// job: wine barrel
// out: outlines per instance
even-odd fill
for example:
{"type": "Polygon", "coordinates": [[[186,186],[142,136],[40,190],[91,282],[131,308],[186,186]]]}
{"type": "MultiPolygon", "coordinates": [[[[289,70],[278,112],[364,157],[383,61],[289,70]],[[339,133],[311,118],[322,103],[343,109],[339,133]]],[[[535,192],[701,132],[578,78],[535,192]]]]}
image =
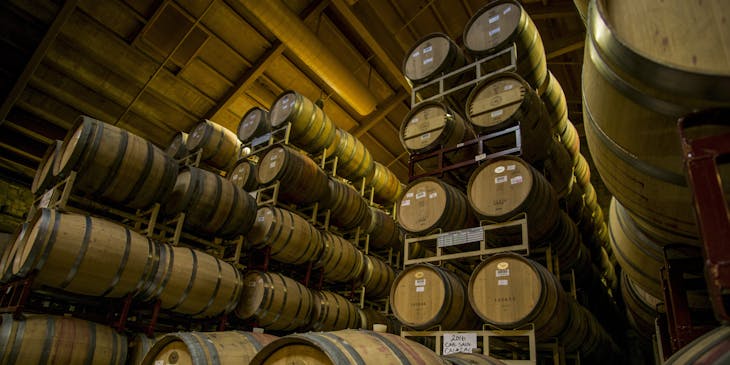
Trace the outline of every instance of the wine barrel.
{"type": "Polygon", "coordinates": [[[528,235],[532,243],[539,244],[544,240],[557,222],[559,208],[554,190],[542,175],[526,162],[518,157],[510,156],[503,156],[484,163],[475,170],[468,183],[467,194],[470,205],[478,215],[486,219],[501,222],[506,221],[523,212],[527,214],[528,235]]]}
{"type": "Polygon", "coordinates": [[[321,202],[322,207],[330,209],[330,223],[335,226],[345,231],[355,230],[359,227],[364,232],[370,225],[371,213],[369,205],[361,195],[353,187],[330,176],[328,184],[329,192],[321,202]]]}
{"type": "Polygon", "coordinates": [[[256,164],[246,158],[245,158],[238,161],[230,171],[228,175],[229,180],[236,186],[247,192],[252,192],[258,188],[258,183],[256,179],[256,164]]]}
{"type": "Polygon", "coordinates": [[[223,237],[233,237],[248,232],[252,226],[255,218],[256,208],[256,201],[247,192],[236,186],[230,181],[214,173],[194,167],[184,167],[179,174],[169,201],[163,207],[164,213],[169,216],[182,212],[186,213],[184,224],[198,233],[223,237]]]}
{"type": "Polygon", "coordinates": [[[365,296],[369,298],[384,298],[389,294],[395,275],[394,270],[386,263],[382,260],[376,257],[365,255],[364,258],[364,266],[362,274],[362,284],[365,288],[365,296]]]}
{"type": "Polygon", "coordinates": [[[467,139],[472,139],[476,136],[459,113],[441,101],[427,101],[419,104],[408,113],[402,122],[399,133],[401,142],[405,149],[411,153],[423,153],[445,147],[451,147],[467,139]]]}
{"type": "Polygon", "coordinates": [[[162,244],[159,248],[159,263],[153,277],[141,290],[140,297],[143,300],[160,299],[161,308],[196,317],[209,317],[224,313],[228,313],[236,307],[242,290],[241,275],[239,271],[230,264],[203,252],[185,247],[162,244]]]}
{"type": "Polygon", "coordinates": [[[403,244],[403,233],[399,226],[391,216],[378,208],[372,207],[371,209],[371,214],[370,225],[366,231],[369,235],[369,250],[383,250],[391,248],[397,251],[401,251],[403,244]]]}
{"type": "Polygon", "coordinates": [[[476,317],[467,299],[466,285],[457,275],[440,267],[427,264],[417,264],[408,267],[401,271],[395,279],[390,292],[390,303],[394,315],[403,325],[419,330],[425,330],[438,325],[444,330],[462,330],[475,328],[478,324],[476,317]]]}
{"type": "MultiPolygon", "coordinates": [[[[589,25],[583,69],[583,112],[586,137],[596,167],[608,189],[627,210],[656,226],[685,235],[698,236],[691,192],[685,179],[682,148],[677,134],[677,119],[694,110],[730,106],[730,55],[716,51],[716,44],[727,44],[730,29],[722,18],[730,14],[730,3],[720,0],[704,2],[667,1],[657,4],[651,1],[618,0],[612,1],[598,0],[589,9],[589,25]],[[678,19],[703,19],[678,24],[678,19]]],[[[730,191],[730,166],[720,166],[720,174],[726,191],[730,191]]],[[[728,125],[696,129],[697,134],[728,132],[728,125]]]]}
{"type": "Polygon", "coordinates": [[[291,123],[290,139],[294,144],[308,152],[315,154],[320,154],[326,149],[336,143],[336,126],[323,111],[320,107],[302,95],[294,91],[285,91],[275,100],[271,107],[269,116],[272,128],[281,128],[287,123],[291,123]]]}
{"type": "Polygon", "coordinates": [[[127,338],[122,334],[116,333],[112,328],[91,322],[69,317],[41,315],[27,315],[25,320],[14,320],[11,314],[1,314],[0,319],[0,364],[29,364],[50,365],[55,364],[78,365],[126,365],[127,349],[127,338]]]}
{"type": "Polygon", "coordinates": [[[466,65],[467,60],[464,54],[457,44],[447,35],[443,33],[431,33],[416,41],[408,52],[406,52],[407,56],[403,61],[402,70],[404,76],[413,84],[418,85],[423,84],[466,65]]]}
{"type": "Polygon", "coordinates": [[[536,27],[526,12],[516,0],[500,0],[491,2],[477,11],[468,22],[464,29],[463,41],[467,52],[477,57],[483,57],[497,52],[511,46],[513,42],[516,46],[517,60],[517,72],[521,75],[536,89],[544,83],[547,77],[547,67],[543,43],[536,27]]]}
{"type": "Polygon", "coordinates": [[[155,338],[150,338],[145,334],[139,333],[135,335],[130,343],[130,347],[127,361],[129,365],[141,365],[144,358],[158,339],[163,336],[158,336],[155,338]]]}
{"type": "Polygon", "coordinates": [[[399,364],[422,364],[447,365],[434,352],[420,344],[392,334],[361,330],[344,330],[328,333],[313,333],[293,334],[281,338],[264,347],[254,358],[251,364],[262,365],[308,364],[399,364]]]}
{"type": "MultiPolygon", "coordinates": [[[[546,158],[550,143],[552,143],[552,135],[549,116],[544,104],[536,93],[519,75],[509,72],[504,72],[493,76],[484,80],[472,90],[466,103],[466,118],[473,127],[484,134],[498,132],[519,122],[520,128],[522,157],[532,163],[546,158]]],[[[494,150],[499,151],[516,146],[515,136],[511,133],[500,137],[485,140],[486,145],[494,150]]]]}
{"type": "Polygon", "coordinates": [[[374,161],[373,176],[369,184],[373,189],[374,200],[378,202],[387,204],[396,202],[402,195],[404,188],[404,186],[397,177],[390,169],[376,161],[374,161]]]}
{"type": "Polygon", "coordinates": [[[350,328],[358,328],[360,325],[360,316],[358,312],[358,307],[339,294],[323,290],[314,292],[315,298],[314,306],[311,317],[310,327],[312,331],[332,331],[350,328]]]}
{"type": "Polygon", "coordinates": [[[585,340],[590,336],[596,336],[590,332],[590,322],[591,320],[585,311],[581,310],[580,305],[574,300],[568,300],[569,310],[569,320],[567,323],[563,338],[565,343],[561,343],[565,348],[566,352],[572,353],[581,349],[586,341],[585,340]]]}
{"type": "Polygon", "coordinates": [[[435,178],[426,177],[411,182],[406,189],[405,193],[399,204],[398,215],[398,222],[406,231],[416,234],[425,234],[436,229],[441,229],[445,232],[473,226],[475,223],[473,213],[463,192],[453,186],[435,178]]]}
{"type": "Polygon", "coordinates": [[[388,332],[393,333],[392,330],[388,324],[392,322],[387,316],[387,315],[379,311],[372,308],[367,307],[363,309],[358,309],[361,319],[361,324],[360,329],[373,330],[373,325],[380,324],[388,326],[388,332]]]}
{"type": "Polygon", "coordinates": [[[226,331],[224,332],[179,332],[167,334],[157,341],[143,361],[144,365],[172,364],[181,365],[198,365],[211,364],[228,365],[249,364],[256,353],[278,338],[268,334],[238,331],[226,331]]]}
{"type": "Polygon", "coordinates": [[[580,155],[581,157],[580,146],[580,138],[576,129],[572,122],[568,121],[565,130],[561,134],[561,141],[568,151],[571,156],[573,160],[574,165],[578,163],[577,160],[580,155]]]}
{"type": "Polygon", "coordinates": [[[242,145],[235,133],[223,126],[206,119],[198,123],[191,131],[186,141],[186,147],[191,153],[202,149],[201,160],[213,167],[222,170],[227,171],[234,162],[238,159],[242,145]]]}
{"type": "Polygon", "coordinates": [[[572,160],[566,148],[560,143],[552,142],[550,145],[547,158],[543,163],[542,169],[545,177],[555,191],[558,199],[566,198],[572,188],[573,180],[573,172],[574,172],[572,160]]]}
{"type": "Polygon", "coordinates": [[[324,248],[323,235],[305,219],[294,213],[284,209],[269,206],[265,206],[258,209],[256,221],[246,237],[252,247],[259,249],[270,247],[270,254],[272,258],[278,261],[291,264],[301,264],[316,260],[320,257],[324,248]]]}
{"type": "Polygon", "coordinates": [[[0,257],[0,283],[6,282],[12,279],[15,275],[14,268],[13,268],[16,255],[19,249],[22,249],[26,236],[29,232],[29,222],[24,222],[16,228],[0,257]]]}
{"type": "Polygon", "coordinates": [[[256,178],[260,185],[269,185],[278,180],[280,182],[279,189],[279,198],[288,202],[300,204],[312,203],[321,200],[328,192],[329,186],[327,177],[323,170],[310,158],[288,147],[282,146],[274,146],[263,153],[256,170],[256,178]]]}
{"type": "Polygon", "coordinates": [[[552,73],[553,72],[548,71],[548,77],[538,91],[541,99],[544,103],[549,116],[550,122],[553,132],[562,133],[567,128],[568,118],[567,101],[563,90],[559,82],[552,73]]]}
{"type": "Polygon", "coordinates": [[[442,359],[448,363],[454,365],[506,365],[503,361],[483,354],[475,353],[455,353],[451,354],[442,356],[442,359]]]}
{"type": "Polygon", "coordinates": [[[365,262],[364,254],[359,250],[349,241],[339,236],[327,231],[321,231],[324,245],[322,252],[318,260],[314,263],[314,268],[321,268],[323,271],[324,279],[331,282],[350,282],[358,278],[362,275],[365,262]]]}
{"type": "Polygon", "coordinates": [[[371,154],[361,141],[347,131],[337,128],[337,142],[332,150],[332,155],[338,158],[336,174],[342,176],[353,181],[364,178],[366,182],[370,181],[374,172],[374,162],[371,154]]]}
{"type": "Polygon", "coordinates": [[[580,240],[580,236],[577,227],[567,214],[561,211],[559,214],[559,219],[556,225],[556,232],[552,234],[549,240],[552,246],[553,252],[559,258],[560,272],[568,272],[571,270],[575,270],[576,281],[583,282],[590,280],[591,270],[591,262],[590,254],[580,240]]]}
{"type": "Polygon", "coordinates": [[[53,173],[57,176],[66,176],[72,169],[78,173],[74,186],[79,192],[88,193],[107,201],[124,205],[133,208],[145,208],[156,202],[164,202],[172,190],[178,170],[178,165],[172,158],[150,142],[125,130],[86,116],[81,116],[76,120],[75,124],[65,138],[62,152],[54,164],[53,173]]]}
{"type": "Polygon", "coordinates": [[[481,263],[472,273],[468,286],[469,301],[476,314],[486,322],[501,328],[517,328],[529,323],[535,325],[535,333],[538,338],[543,339],[560,336],[569,321],[569,309],[568,298],[558,280],[541,265],[531,260],[515,254],[506,253],[491,256],[481,263]]]}
{"type": "Polygon", "coordinates": [[[655,321],[659,314],[657,311],[657,305],[662,302],[663,296],[658,298],[645,291],[639,287],[629,278],[626,272],[622,272],[621,279],[621,292],[626,308],[626,313],[629,324],[642,336],[649,339],[655,335],[655,321]]]}
{"type": "Polygon", "coordinates": [[[42,208],[31,220],[26,236],[18,244],[13,266],[14,275],[24,276],[34,269],[39,270],[34,280],[34,285],[45,285],[77,294],[118,298],[135,291],[147,280],[151,273],[154,260],[154,243],[149,239],[121,225],[99,218],[42,208]]]}
{"type": "Polygon", "coordinates": [[[31,186],[31,192],[37,195],[52,187],[59,177],[53,175],[53,167],[55,162],[59,157],[63,148],[63,141],[59,140],[54,140],[48,147],[36,171],[31,186]]]}
{"type": "Polygon", "coordinates": [[[243,289],[240,301],[234,312],[236,316],[242,319],[255,321],[256,326],[269,330],[275,330],[290,331],[305,327],[309,324],[310,318],[314,304],[314,296],[308,288],[294,280],[278,273],[255,271],[248,271],[243,278],[243,289]]]}
{"type": "Polygon", "coordinates": [[[259,107],[253,107],[246,112],[241,119],[237,128],[237,137],[242,142],[248,142],[255,138],[265,134],[271,131],[271,124],[268,111],[259,107]]]}
{"type": "Polygon", "coordinates": [[[180,131],[176,132],[166,149],[165,152],[172,157],[179,160],[191,154],[187,148],[186,145],[188,137],[188,134],[180,131]]]}
{"type": "Polygon", "coordinates": [[[590,179],[591,174],[589,164],[585,158],[582,154],[578,154],[576,160],[577,161],[574,168],[574,174],[576,178],[576,182],[581,185],[584,186],[591,184],[590,179]]]}
{"type": "Polygon", "coordinates": [[[730,363],[730,326],[725,325],[710,331],[696,339],[672,355],[665,363],[667,365],[718,365],[730,363]]]}

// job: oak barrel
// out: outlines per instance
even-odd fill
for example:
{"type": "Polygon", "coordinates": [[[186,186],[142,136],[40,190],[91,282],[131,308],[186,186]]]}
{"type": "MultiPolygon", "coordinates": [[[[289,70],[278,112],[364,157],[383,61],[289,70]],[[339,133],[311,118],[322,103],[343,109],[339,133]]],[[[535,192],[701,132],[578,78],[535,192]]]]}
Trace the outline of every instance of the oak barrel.
{"type": "Polygon", "coordinates": [[[426,83],[445,74],[458,69],[466,65],[467,60],[464,54],[457,44],[447,35],[443,33],[431,33],[416,41],[407,53],[402,66],[403,75],[412,83],[417,85],[426,83]]]}
{"type": "Polygon", "coordinates": [[[30,222],[27,234],[19,244],[13,264],[13,272],[20,276],[27,275],[31,270],[38,269],[34,282],[37,285],[45,285],[74,293],[93,296],[122,297],[137,290],[150,276],[153,269],[155,244],[148,238],[119,224],[99,218],[41,208],[30,222]]]}
{"type": "Polygon", "coordinates": [[[423,153],[446,147],[451,147],[463,141],[474,138],[475,134],[460,114],[442,101],[427,101],[419,104],[408,113],[401,124],[399,134],[402,145],[411,153],[423,153]]]}
{"type": "Polygon", "coordinates": [[[59,140],[54,140],[48,147],[36,171],[30,189],[33,194],[39,194],[52,187],[59,177],[53,175],[53,167],[56,161],[59,157],[63,148],[63,141],[59,140]]]}
{"type": "Polygon", "coordinates": [[[392,267],[382,260],[376,257],[368,255],[364,255],[364,267],[362,273],[362,284],[365,288],[365,296],[369,298],[382,298],[388,295],[395,277],[395,272],[392,267]]]}
{"type": "MultiPolygon", "coordinates": [[[[730,54],[718,51],[718,45],[726,45],[730,32],[725,20],[730,12],[730,2],[718,0],[688,2],[680,0],[664,1],[600,0],[591,3],[589,10],[588,34],[583,65],[583,112],[586,137],[596,167],[608,189],[627,210],[656,226],[685,235],[698,236],[691,194],[684,175],[683,154],[677,132],[677,119],[693,110],[730,106],[730,54]],[[689,19],[701,19],[701,21],[682,21],[689,19]]],[[[720,166],[720,173],[727,193],[730,179],[730,167],[720,166]]],[[[728,126],[695,130],[699,134],[728,131],[728,126]]]]}
{"type": "Polygon", "coordinates": [[[271,124],[268,111],[259,107],[253,107],[246,112],[241,119],[237,128],[237,136],[239,140],[245,143],[250,141],[257,137],[258,137],[267,133],[271,130],[271,124]]]}
{"type": "Polygon", "coordinates": [[[404,185],[400,181],[396,175],[387,167],[374,160],[373,176],[368,185],[373,188],[373,197],[375,201],[386,204],[395,203],[402,195],[404,189],[404,185]]]}
{"type": "Polygon", "coordinates": [[[406,189],[404,195],[400,201],[397,213],[398,217],[398,222],[406,231],[416,234],[424,234],[437,229],[445,231],[450,231],[473,226],[475,222],[472,210],[464,193],[455,187],[435,178],[426,177],[411,182],[406,189]]]}
{"type": "Polygon", "coordinates": [[[318,333],[314,332],[288,335],[277,340],[264,347],[253,359],[252,365],[318,364],[327,365],[356,364],[424,364],[443,365],[447,364],[432,351],[424,346],[396,335],[363,330],[344,330],[328,333],[318,333]]]}
{"type": "Polygon", "coordinates": [[[279,189],[279,198],[288,202],[300,204],[312,203],[321,200],[328,192],[329,186],[327,177],[323,170],[310,158],[288,147],[282,146],[274,146],[263,153],[256,170],[256,178],[260,185],[269,185],[278,180],[280,182],[279,189]]]}
{"type": "Polygon", "coordinates": [[[483,354],[475,353],[452,353],[454,354],[445,355],[441,357],[448,363],[454,365],[507,365],[500,360],[483,354]]]}
{"type": "Polygon", "coordinates": [[[622,296],[626,309],[626,313],[629,324],[642,336],[648,339],[655,335],[655,321],[659,314],[656,307],[662,302],[663,295],[658,298],[645,291],[636,285],[628,276],[626,272],[622,272],[620,288],[622,296]]]}
{"type": "Polygon", "coordinates": [[[190,155],[190,151],[187,149],[186,144],[188,138],[188,134],[180,131],[177,131],[166,148],[165,152],[169,155],[178,160],[190,155]]]}
{"type": "Polygon", "coordinates": [[[361,141],[347,131],[337,128],[337,137],[331,154],[338,158],[336,174],[354,181],[365,178],[366,182],[371,179],[374,171],[374,161],[369,151],[361,141]]]}
{"type": "Polygon", "coordinates": [[[180,172],[169,200],[163,207],[165,214],[172,215],[182,212],[186,213],[184,222],[187,227],[203,234],[224,237],[233,237],[248,232],[254,222],[256,211],[256,202],[253,197],[230,181],[212,172],[194,167],[184,167],[180,172]]]}
{"type": "Polygon", "coordinates": [[[509,220],[523,212],[527,214],[528,235],[532,243],[538,244],[544,240],[557,222],[559,208],[554,190],[541,174],[521,158],[513,156],[503,156],[491,160],[479,166],[472,175],[468,183],[467,192],[470,205],[478,215],[486,219],[501,222],[509,220]]]}
{"type": "Polygon", "coordinates": [[[696,339],[672,355],[665,363],[667,365],[720,365],[730,363],[730,326],[725,325],[710,331],[696,339]]]}
{"type": "Polygon", "coordinates": [[[190,132],[186,141],[186,148],[192,153],[202,149],[201,159],[209,165],[215,168],[226,171],[238,159],[242,145],[235,134],[227,128],[221,125],[206,119],[198,123],[190,132]]]}
{"type": "Polygon", "coordinates": [[[315,299],[309,328],[313,331],[332,331],[350,328],[358,328],[361,321],[357,306],[342,296],[336,293],[324,290],[314,291],[315,299]]]}
{"type": "Polygon", "coordinates": [[[234,312],[236,316],[242,319],[255,321],[256,326],[269,330],[275,330],[290,331],[305,327],[309,324],[314,302],[314,295],[309,289],[297,281],[278,273],[255,271],[248,271],[243,278],[243,289],[240,301],[234,312]]]}
{"type": "Polygon", "coordinates": [[[390,302],[393,313],[398,320],[406,326],[418,330],[425,330],[438,325],[444,330],[455,330],[472,329],[478,326],[477,318],[469,304],[467,297],[467,289],[463,280],[455,274],[443,268],[428,264],[416,264],[406,268],[398,274],[393,283],[390,293],[390,302]]]}
{"type": "Polygon", "coordinates": [[[370,208],[366,200],[351,186],[332,177],[330,177],[328,182],[329,190],[321,202],[322,207],[330,209],[330,223],[333,225],[346,231],[353,230],[359,227],[363,231],[369,227],[371,216],[370,208]]]}
{"type": "Polygon", "coordinates": [[[366,231],[369,235],[369,246],[370,250],[383,250],[391,248],[397,251],[402,250],[404,240],[403,233],[399,225],[395,221],[392,216],[377,208],[371,207],[371,212],[370,225],[366,231]]]}
{"type": "Polygon", "coordinates": [[[0,256],[0,283],[7,282],[15,276],[14,265],[15,257],[19,250],[22,250],[26,236],[29,232],[29,222],[25,222],[19,225],[11,236],[9,241],[2,252],[2,256],[0,256]]]}
{"type": "Polygon", "coordinates": [[[510,46],[515,42],[517,57],[517,72],[521,75],[536,89],[547,79],[547,67],[544,47],[539,32],[527,13],[516,0],[500,0],[491,2],[477,11],[466,24],[463,37],[464,45],[467,51],[477,57],[483,57],[497,52],[510,46]]]}
{"type": "Polygon", "coordinates": [[[172,190],[178,171],[178,166],[175,160],[150,142],[125,130],[86,116],[80,116],[65,138],[60,156],[54,163],[53,173],[57,176],[65,176],[73,170],[78,172],[74,187],[79,191],[91,194],[104,200],[134,208],[145,208],[156,202],[164,202],[172,190]]]}
{"type": "Polygon", "coordinates": [[[324,248],[323,235],[305,219],[297,214],[284,209],[270,206],[265,206],[258,209],[256,221],[246,237],[251,246],[258,249],[270,248],[270,254],[273,259],[284,263],[299,264],[317,260],[320,256],[324,248]]]}
{"type": "Polygon", "coordinates": [[[294,144],[308,152],[315,154],[321,154],[324,150],[333,145],[336,141],[336,126],[329,118],[320,107],[313,102],[302,95],[294,91],[285,91],[275,100],[271,107],[269,116],[272,128],[281,128],[287,123],[291,123],[290,139],[294,144]]]}
{"type": "Polygon", "coordinates": [[[245,158],[238,161],[229,172],[228,179],[236,186],[247,192],[252,192],[258,188],[258,182],[256,179],[256,164],[246,158],[245,158]]]}
{"type": "Polygon", "coordinates": [[[501,328],[516,328],[529,323],[534,323],[536,336],[543,339],[559,336],[566,327],[569,317],[569,309],[568,298],[559,281],[539,263],[515,254],[506,253],[491,256],[477,266],[471,276],[468,286],[469,301],[476,314],[486,322],[501,328]]]}
{"type": "MultiPolygon", "coordinates": [[[[544,104],[533,89],[517,74],[509,72],[503,72],[490,77],[482,81],[473,89],[466,102],[465,115],[471,126],[483,134],[501,131],[519,122],[520,126],[521,146],[522,157],[531,162],[536,162],[545,158],[552,140],[552,134],[549,116],[544,104]]],[[[515,136],[511,133],[500,137],[485,140],[486,145],[494,150],[499,151],[516,146],[515,136]]]]}
{"type": "Polygon", "coordinates": [[[147,334],[139,333],[134,336],[130,342],[128,357],[128,361],[127,361],[129,365],[141,365],[144,358],[150,350],[154,344],[161,336],[157,336],[156,338],[151,338],[146,335],[147,334]]]}
{"type": "Polygon", "coordinates": [[[545,177],[555,191],[558,199],[562,199],[568,195],[572,187],[574,181],[573,176],[574,171],[573,162],[569,153],[565,147],[560,143],[553,141],[550,145],[548,151],[548,156],[543,162],[541,167],[545,177]]]}
{"type": "Polygon", "coordinates": [[[360,329],[373,330],[373,325],[380,324],[388,326],[388,332],[393,333],[391,328],[387,325],[392,321],[384,313],[369,307],[362,309],[357,308],[361,318],[360,329]]]}
{"type": "Polygon", "coordinates": [[[159,263],[153,277],[142,289],[139,297],[143,300],[160,299],[161,308],[196,317],[209,317],[224,313],[228,313],[236,307],[242,290],[241,274],[234,266],[204,252],[185,247],[162,244],[159,247],[159,263]]]}
{"type": "Polygon", "coordinates": [[[562,133],[567,127],[568,118],[567,101],[563,90],[559,82],[552,73],[553,72],[548,71],[548,76],[544,83],[538,90],[541,99],[544,103],[549,116],[550,122],[553,132],[562,133]]]}
{"type": "Polygon", "coordinates": [[[580,138],[577,131],[575,126],[572,122],[568,121],[565,130],[560,134],[562,143],[566,148],[571,156],[573,160],[574,165],[577,164],[577,160],[580,155],[581,157],[580,146],[580,138]]]}
{"type": "Polygon", "coordinates": [[[321,231],[324,245],[322,252],[313,267],[323,269],[324,279],[331,282],[350,282],[359,278],[362,274],[365,263],[365,255],[348,240],[340,236],[327,231],[321,231]]]}
{"type": "Polygon", "coordinates": [[[257,352],[277,338],[276,336],[260,333],[237,331],[226,331],[224,332],[179,332],[167,334],[157,341],[143,361],[144,365],[172,364],[177,365],[204,365],[208,364],[229,365],[249,364],[257,352]]]}
{"type": "Polygon", "coordinates": [[[57,364],[72,365],[126,365],[127,349],[127,339],[123,334],[119,334],[109,327],[79,319],[68,317],[41,315],[27,315],[25,320],[14,320],[10,314],[2,314],[0,318],[0,364],[26,364],[53,365],[57,364]]]}

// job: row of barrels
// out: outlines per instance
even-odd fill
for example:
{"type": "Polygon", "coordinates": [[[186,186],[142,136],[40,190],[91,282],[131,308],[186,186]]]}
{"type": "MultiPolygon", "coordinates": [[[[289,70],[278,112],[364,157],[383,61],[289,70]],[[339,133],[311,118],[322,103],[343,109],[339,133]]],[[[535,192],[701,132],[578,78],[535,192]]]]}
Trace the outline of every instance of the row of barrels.
{"type": "Polygon", "coordinates": [[[452,271],[428,264],[418,264],[407,267],[397,276],[391,290],[390,300],[394,315],[405,326],[419,330],[425,330],[438,326],[443,330],[464,330],[475,329],[485,323],[504,329],[520,328],[531,323],[534,327],[536,338],[542,340],[557,338],[568,352],[580,351],[582,358],[593,363],[615,363],[619,352],[612,340],[592,314],[564,292],[558,279],[540,264],[527,258],[509,253],[492,255],[478,265],[468,279],[452,271]]]}
{"type": "MultiPolygon", "coordinates": [[[[703,260],[699,250],[702,245],[692,200],[693,193],[685,175],[683,159],[685,155],[677,131],[677,120],[691,112],[711,108],[729,108],[730,104],[725,92],[730,86],[730,58],[716,56],[715,45],[728,35],[728,27],[714,22],[726,17],[730,10],[726,2],[716,1],[706,4],[668,1],[648,11],[644,4],[622,0],[615,1],[597,0],[588,5],[582,1],[582,10],[588,20],[586,46],[582,71],[583,115],[587,142],[597,169],[606,187],[614,197],[611,203],[608,232],[615,257],[623,271],[621,289],[630,322],[648,341],[654,333],[654,322],[658,315],[657,305],[664,300],[660,282],[665,250],[701,264],[703,260]],[[689,13],[706,21],[707,26],[692,22],[676,28],[676,20],[689,13]],[[660,34],[661,43],[645,36],[648,32],[660,34]],[[666,45],[674,45],[671,52],[667,51],[666,45]],[[634,11],[638,7],[646,11],[634,11]]],[[[711,308],[703,290],[689,290],[684,294],[692,310],[711,308]]],[[[727,125],[702,125],[687,131],[692,138],[729,132],[727,125]]],[[[719,164],[718,180],[727,192],[730,172],[725,164],[719,164]]],[[[690,276],[702,279],[700,272],[690,276]]]]}

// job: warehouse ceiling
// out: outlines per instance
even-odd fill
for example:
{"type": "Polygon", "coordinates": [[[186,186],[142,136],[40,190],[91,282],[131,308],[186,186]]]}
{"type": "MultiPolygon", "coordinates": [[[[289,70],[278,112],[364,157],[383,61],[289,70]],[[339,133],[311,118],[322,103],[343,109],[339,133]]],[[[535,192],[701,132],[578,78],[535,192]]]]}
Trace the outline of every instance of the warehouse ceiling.
{"type": "MultiPolygon", "coordinates": [[[[83,114],[126,128],[164,148],[177,130],[188,131],[204,117],[235,130],[242,115],[253,106],[268,108],[283,90],[296,90],[312,100],[324,99],[324,110],[336,124],[361,139],[376,159],[388,166],[406,182],[408,158],[398,138],[398,129],[409,109],[411,89],[401,73],[401,63],[408,49],[421,37],[432,32],[444,32],[461,44],[463,29],[470,16],[489,1],[477,0],[154,0],[7,0],[0,2],[0,54],[0,101],[0,172],[5,177],[29,183],[47,146],[55,139],[62,139],[78,115],[83,114]]],[[[571,121],[581,123],[580,75],[585,28],[571,0],[522,1],[540,31],[545,47],[549,67],[565,89],[571,121]]]]}

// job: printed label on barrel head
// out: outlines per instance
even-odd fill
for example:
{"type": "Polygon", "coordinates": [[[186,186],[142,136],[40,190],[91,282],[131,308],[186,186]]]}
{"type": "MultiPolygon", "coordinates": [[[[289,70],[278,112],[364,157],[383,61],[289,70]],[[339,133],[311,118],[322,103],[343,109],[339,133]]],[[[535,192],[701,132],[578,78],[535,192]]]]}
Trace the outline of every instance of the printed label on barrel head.
{"type": "Polygon", "coordinates": [[[408,206],[410,205],[410,201],[411,200],[407,199],[402,201],[401,206],[408,206]]]}
{"type": "Polygon", "coordinates": [[[423,49],[423,54],[428,53],[432,51],[432,45],[430,45],[424,48],[423,49]]]}
{"type": "Polygon", "coordinates": [[[499,281],[498,279],[498,286],[507,286],[508,284],[508,280],[504,279],[500,279],[499,281]]]}
{"type": "Polygon", "coordinates": [[[435,199],[438,195],[438,193],[434,192],[433,192],[429,194],[429,199],[435,199]]]}
{"type": "Polygon", "coordinates": [[[516,170],[516,166],[515,164],[511,164],[507,166],[507,170],[509,171],[513,171],[516,170]]]}
{"type": "Polygon", "coordinates": [[[414,282],[415,286],[425,286],[426,284],[426,280],[425,278],[415,279],[414,282]]]}
{"type": "Polygon", "coordinates": [[[502,30],[500,29],[502,28],[498,27],[494,29],[489,31],[488,35],[491,37],[495,35],[496,34],[497,34],[502,30]]]}
{"type": "Polygon", "coordinates": [[[508,179],[509,178],[505,175],[501,176],[499,176],[495,178],[495,184],[498,184],[506,182],[508,179]]]}
{"type": "Polygon", "coordinates": [[[503,173],[505,171],[505,167],[503,166],[497,166],[494,170],[495,173],[503,173]]]}
{"type": "Polygon", "coordinates": [[[431,58],[424,59],[422,63],[425,65],[425,64],[429,64],[429,63],[433,62],[433,57],[429,57],[431,58]]]}
{"type": "Polygon", "coordinates": [[[427,195],[425,191],[424,191],[417,193],[415,197],[417,199],[421,199],[425,197],[427,196],[425,195],[427,195]]]}
{"type": "Polygon", "coordinates": [[[523,181],[523,176],[522,178],[521,174],[510,179],[510,182],[512,185],[522,183],[523,181]]]}
{"type": "Polygon", "coordinates": [[[414,195],[414,193],[410,192],[406,194],[406,198],[412,198],[414,195]]]}
{"type": "Polygon", "coordinates": [[[494,272],[496,272],[495,276],[498,277],[510,276],[509,269],[498,269],[494,272]]]}
{"type": "Polygon", "coordinates": [[[415,291],[418,292],[424,292],[425,288],[426,287],[419,286],[415,288],[415,291]]]}
{"type": "Polygon", "coordinates": [[[488,22],[490,23],[488,24],[491,24],[499,20],[500,16],[498,15],[495,16],[490,18],[489,18],[488,22]]]}

